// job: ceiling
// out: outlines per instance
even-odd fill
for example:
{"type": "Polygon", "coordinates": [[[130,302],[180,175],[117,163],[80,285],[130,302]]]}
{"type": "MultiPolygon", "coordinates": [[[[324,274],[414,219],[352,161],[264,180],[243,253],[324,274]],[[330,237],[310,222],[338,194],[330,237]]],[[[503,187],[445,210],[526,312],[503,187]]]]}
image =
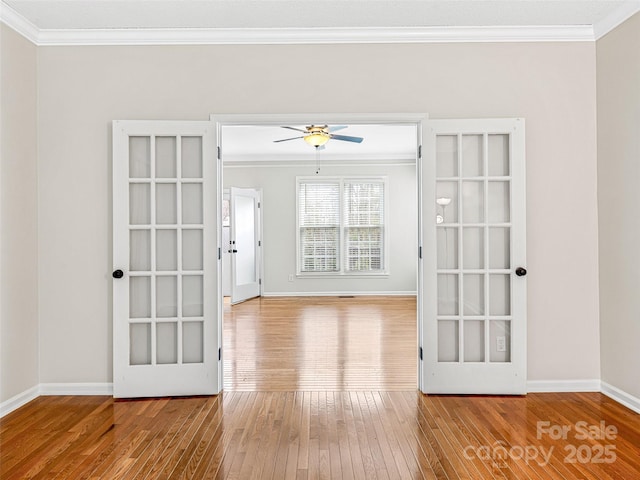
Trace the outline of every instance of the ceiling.
{"type": "Polygon", "coordinates": [[[328,0],[320,2],[304,0],[46,0],[5,0],[6,4],[21,14],[40,29],[186,28],[239,28],[340,27],[403,27],[436,26],[593,25],[624,4],[624,0],[493,0],[328,0]]]}
{"type": "Polygon", "coordinates": [[[0,0],[0,19],[39,44],[191,43],[304,43],[398,41],[487,41],[594,40],[640,10],[640,0],[322,0],[115,0],[0,0]]]}
{"type": "MultiPolygon", "coordinates": [[[[276,164],[287,162],[313,162],[317,160],[329,163],[334,162],[365,163],[370,164],[415,162],[417,146],[417,125],[403,125],[399,124],[385,125],[350,124],[347,128],[336,132],[344,135],[364,137],[361,144],[332,139],[327,142],[324,149],[317,151],[301,139],[275,143],[274,141],[304,135],[277,125],[223,125],[221,131],[222,157],[226,165],[241,163],[276,164]]],[[[294,127],[304,129],[304,125],[290,124],[294,127]]]]}

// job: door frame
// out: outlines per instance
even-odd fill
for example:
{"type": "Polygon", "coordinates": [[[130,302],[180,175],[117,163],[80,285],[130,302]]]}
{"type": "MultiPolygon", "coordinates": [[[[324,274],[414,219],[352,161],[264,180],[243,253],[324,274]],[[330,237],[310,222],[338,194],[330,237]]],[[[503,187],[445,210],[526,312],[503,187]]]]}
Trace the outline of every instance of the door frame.
{"type": "MultiPolygon", "coordinates": [[[[216,130],[217,152],[218,184],[219,199],[218,204],[221,209],[223,172],[222,127],[227,126],[274,125],[293,124],[308,124],[317,123],[318,117],[328,124],[399,125],[415,125],[417,137],[416,152],[417,224],[417,233],[418,251],[422,250],[423,245],[422,230],[422,179],[421,150],[423,125],[429,118],[427,113],[358,113],[354,114],[334,113],[309,113],[299,114],[211,114],[210,119],[214,124],[216,130]]],[[[419,351],[423,334],[423,308],[422,295],[423,261],[419,254],[416,259],[417,264],[416,319],[417,328],[416,355],[418,366],[416,383],[419,390],[424,392],[422,361],[419,357],[419,351]]],[[[220,281],[218,285],[219,337],[219,347],[223,346],[223,307],[222,286],[220,281]]],[[[219,363],[219,388],[222,392],[224,380],[224,354],[219,363]]],[[[222,237],[222,226],[219,220],[217,228],[219,245],[222,237]]]]}

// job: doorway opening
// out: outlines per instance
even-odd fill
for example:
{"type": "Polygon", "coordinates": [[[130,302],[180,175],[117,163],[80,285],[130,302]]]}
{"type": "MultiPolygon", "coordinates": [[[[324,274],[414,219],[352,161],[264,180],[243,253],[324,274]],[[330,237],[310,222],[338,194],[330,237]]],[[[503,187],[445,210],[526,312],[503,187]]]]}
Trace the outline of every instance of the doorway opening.
{"type": "MultiPolygon", "coordinates": [[[[223,346],[220,376],[224,390],[360,390],[364,389],[411,390],[418,386],[419,291],[419,147],[422,115],[335,116],[324,115],[251,116],[216,116],[220,153],[220,193],[232,188],[259,189],[262,193],[260,214],[263,221],[257,242],[261,259],[256,265],[261,285],[259,297],[235,304],[228,295],[220,306],[223,346]],[[314,244],[311,254],[304,242],[307,232],[301,222],[300,183],[313,185],[325,182],[341,185],[336,197],[340,207],[333,245],[337,251],[327,247],[325,228],[323,245],[314,244]],[[376,235],[372,235],[371,225],[345,225],[345,185],[373,183],[384,178],[384,220],[376,235]],[[303,130],[321,121],[328,126],[339,126],[341,136],[363,138],[362,142],[338,141],[332,138],[320,150],[305,140],[303,130]]],[[[228,250],[234,250],[231,236],[228,250]]],[[[222,239],[223,250],[228,244],[222,239]]]]}

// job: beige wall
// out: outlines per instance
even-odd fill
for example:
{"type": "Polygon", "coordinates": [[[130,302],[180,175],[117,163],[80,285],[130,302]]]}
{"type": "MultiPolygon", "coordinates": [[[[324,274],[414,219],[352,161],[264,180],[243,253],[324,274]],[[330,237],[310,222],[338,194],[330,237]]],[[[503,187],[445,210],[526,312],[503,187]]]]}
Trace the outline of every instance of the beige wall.
{"type": "Polygon", "coordinates": [[[37,56],[36,47],[9,28],[0,24],[0,123],[0,291],[0,403],[39,384],[38,367],[37,222],[37,56]]]}
{"type": "Polygon", "coordinates": [[[43,382],[111,382],[111,147],[110,122],[114,119],[207,119],[210,113],[427,112],[434,118],[525,117],[527,124],[527,149],[529,332],[529,380],[597,379],[600,375],[598,312],[595,45],[591,43],[444,44],[414,45],[99,47],[44,47],[39,50],[39,249],[40,261],[41,377],[43,382]]]}
{"type": "Polygon", "coordinates": [[[640,44],[640,13],[636,15],[597,42],[598,172],[600,270],[600,299],[602,380],[640,399],[640,276],[640,44]]]}
{"type": "Polygon", "coordinates": [[[410,165],[378,166],[345,166],[324,165],[321,169],[322,176],[379,175],[387,177],[387,197],[389,210],[386,220],[388,227],[388,259],[389,275],[381,278],[348,278],[312,278],[296,277],[296,176],[315,176],[315,165],[300,165],[288,167],[265,167],[253,166],[224,168],[224,187],[250,187],[262,189],[263,241],[264,266],[263,287],[264,294],[345,292],[352,294],[372,292],[398,294],[417,293],[417,188],[416,167],[415,163],[410,165]],[[288,274],[294,274],[294,281],[289,283],[288,274]]]}

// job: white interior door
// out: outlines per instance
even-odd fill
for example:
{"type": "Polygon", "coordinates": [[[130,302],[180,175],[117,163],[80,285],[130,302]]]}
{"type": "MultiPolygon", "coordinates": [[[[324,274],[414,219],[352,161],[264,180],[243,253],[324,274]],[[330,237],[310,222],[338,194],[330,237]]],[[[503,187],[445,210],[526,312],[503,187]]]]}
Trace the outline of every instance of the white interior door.
{"type": "Polygon", "coordinates": [[[525,183],[524,119],[488,119],[484,120],[433,120],[423,123],[423,136],[425,152],[422,168],[423,195],[421,207],[424,249],[422,270],[423,324],[421,343],[423,358],[421,385],[424,393],[465,394],[526,394],[526,304],[525,183]]]}
{"type": "Polygon", "coordinates": [[[113,126],[113,256],[114,263],[113,298],[114,397],[136,397],[215,394],[219,389],[218,272],[217,204],[218,170],[215,154],[215,127],[212,122],[114,121],[113,126]]]}
{"type": "Polygon", "coordinates": [[[229,250],[231,254],[231,303],[235,304],[260,295],[260,253],[261,249],[260,230],[260,191],[253,189],[231,187],[230,192],[230,233],[229,250]]]}

